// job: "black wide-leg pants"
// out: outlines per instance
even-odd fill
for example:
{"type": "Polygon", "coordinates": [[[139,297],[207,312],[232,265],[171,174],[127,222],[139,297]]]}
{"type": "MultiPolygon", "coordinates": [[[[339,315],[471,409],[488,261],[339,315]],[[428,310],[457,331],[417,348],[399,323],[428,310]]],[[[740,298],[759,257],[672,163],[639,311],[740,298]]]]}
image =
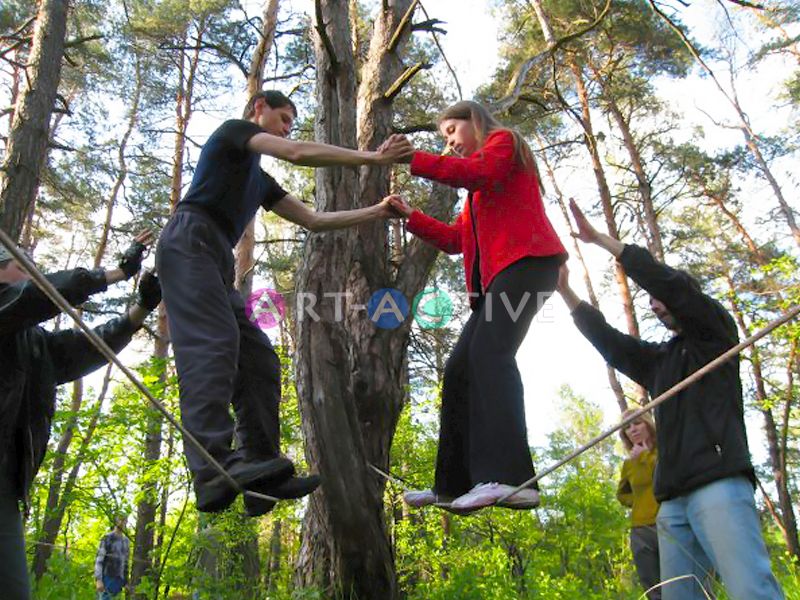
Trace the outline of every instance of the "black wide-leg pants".
{"type": "MultiPolygon", "coordinates": [[[[279,451],[280,362],[267,336],[247,318],[242,297],[234,288],[234,260],[230,243],[215,221],[202,209],[187,206],[179,207],[162,232],[157,248],[156,263],[161,282],[179,381],[182,424],[223,467],[240,457],[262,459],[276,457],[279,451]],[[239,445],[235,454],[232,449],[234,422],[229,411],[232,404],[236,415],[235,429],[239,445]]],[[[204,481],[217,474],[191,444],[184,442],[184,449],[195,480],[204,481]]]]}
{"type": "Polygon", "coordinates": [[[438,494],[455,497],[463,494],[479,483],[495,482],[517,486],[535,475],[528,444],[522,383],[515,356],[535,315],[555,289],[563,256],[545,257],[526,257],[512,264],[497,275],[467,322],[446,364],[443,383],[440,430],[434,489],[438,494]]]}

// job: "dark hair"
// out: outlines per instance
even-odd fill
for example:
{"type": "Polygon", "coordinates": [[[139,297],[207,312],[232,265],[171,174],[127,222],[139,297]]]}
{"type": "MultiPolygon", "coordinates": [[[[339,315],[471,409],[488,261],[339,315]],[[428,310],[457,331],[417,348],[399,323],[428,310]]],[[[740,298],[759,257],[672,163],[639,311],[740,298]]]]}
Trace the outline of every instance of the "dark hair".
{"type": "Polygon", "coordinates": [[[544,188],[533,153],[521,134],[517,131],[506,127],[497,120],[485,106],[473,101],[464,100],[451,105],[440,114],[437,122],[438,126],[447,119],[470,120],[475,128],[478,142],[481,146],[490,133],[497,130],[502,130],[510,132],[514,140],[514,159],[527,169],[531,169],[536,173],[541,193],[544,194],[544,188]]]}
{"type": "Polygon", "coordinates": [[[0,262],[0,270],[4,269],[11,263],[13,259],[7,259],[9,260],[1,261],[0,262]]]}
{"type": "Polygon", "coordinates": [[[249,119],[254,115],[256,102],[260,99],[264,99],[267,105],[274,109],[290,106],[295,116],[299,115],[295,104],[290,98],[281,92],[276,90],[263,90],[254,94],[249,100],[244,111],[244,118],[249,119]]]}

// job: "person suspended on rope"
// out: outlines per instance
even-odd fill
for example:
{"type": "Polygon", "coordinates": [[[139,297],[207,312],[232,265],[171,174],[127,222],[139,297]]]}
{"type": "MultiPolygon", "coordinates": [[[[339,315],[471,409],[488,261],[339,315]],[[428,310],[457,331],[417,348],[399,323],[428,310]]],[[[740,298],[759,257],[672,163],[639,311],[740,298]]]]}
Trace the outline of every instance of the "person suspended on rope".
{"type": "MultiPolygon", "coordinates": [[[[662,594],[665,600],[706,599],[701,583],[709,581],[708,572],[715,569],[733,600],[776,600],[784,597],[772,571],[754,500],[755,476],[747,444],[738,358],[731,360],[654,409],[659,457],[654,474],[654,497],[661,503],[657,518],[662,594]]],[[[737,327],[732,317],[719,302],[703,292],[696,280],[687,273],[659,263],[646,249],[622,242],[595,229],[572,199],[569,204],[578,229],[574,235],[583,242],[598,245],[616,257],[629,277],[650,295],[650,307],[657,318],[674,335],[668,342],[650,343],[619,332],[608,324],[600,311],[582,301],[570,287],[566,264],[560,271],[557,289],[571,311],[576,326],[610,365],[639,384],[656,397],[738,343],[737,327]]]]}
{"type": "MultiPolygon", "coordinates": [[[[312,492],[320,482],[318,476],[295,477],[293,464],[280,454],[279,437],[280,363],[267,335],[246,317],[244,299],[234,287],[234,247],[260,207],[314,232],[351,226],[394,215],[387,199],[367,208],[334,212],[316,212],[285,190],[258,164],[263,154],[304,166],[348,166],[388,164],[412,150],[410,144],[399,139],[379,152],[352,150],[331,145],[287,139],[298,113],[293,101],[278,91],[262,91],[254,95],[246,106],[244,119],[228,120],[218,127],[203,146],[191,185],[163,231],[157,246],[156,264],[163,281],[164,299],[179,381],[182,424],[231,475],[241,488],[281,499],[299,498],[312,492]],[[233,404],[235,423],[228,411],[233,404]],[[237,448],[232,448],[235,427],[237,448]]],[[[230,507],[238,492],[204,460],[195,447],[183,444],[192,476],[198,511],[217,512],[230,507]]],[[[244,495],[246,513],[256,517],[272,509],[274,502],[244,495]]]]}
{"type": "MultiPolygon", "coordinates": [[[[39,325],[59,314],[59,310],[36,285],[8,249],[0,245],[0,363],[3,375],[0,384],[0,581],[3,585],[2,598],[9,600],[27,600],[30,596],[20,503],[27,507],[29,490],[44,457],[55,407],[56,386],[83,377],[107,362],[83,334],[73,329],[51,332],[39,325]]],[[[140,271],[143,257],[154,236],[148,231],[140,233],[120,259],[118,268],[90,270],[79,268],[50,274],[46,277],[73,306],[80,305],[96,294],[105,291],[109,285],[129,279],[140,271]]],[[[95,332],[116,352],[125,347],[150,313],[162,301],[159,281],[155,275],[145,272],[140,278],[136,303],[124,315],[95,328],[95,332]]]]}
{"type": "Polygon", "coordinates": [[[130,544],[125,532],[127,518],[125,514],[115,516],[113,529],[101,538],[95,560],[94,575],[97,594],[97,600],[111,600],[119,595],[128,583],[128,572],[130,548],[130,544]]]}
{"type": "MultiPolygon", "coordinates": [[[[649,414],[643,414],[619,431],[620,437],[629,455],[623,464],[617,491],[617,497],[621,504],[631,508],[631,529],[629,538],[630,546],[639,580],[646,591],[660,583],[659,553],[656,520],[659,505],[654,496],[653,489],[653,474],[657,458],[655,425],[649,414]]],[[[662,594],[659,586],[647,593],[649,600],[660,600],[662,594]]],[[[622,416],[623,420],[634,413],[636,409],[627,409],[622,416]]]]}
{"type": "MultiPolygon", "coordinates": [[[[438,128],[452,157],[417,151],[403,161],[410,161],[411,174],[468,190],[466,203],[453,224],[445,224],[412,207],[402,197],[390,197],[390,203],[407,221],[407,230],[448,254],[463,254],[471,313],[446,364],[443,382],[439,443],[433,489],[405,493],[405,501],[413,507],[441,504],[456,512],[466,513],[495,504],[502,496],[534,475],[527,437],[521,377],[514,357],[535,315],[555,289],[559,265],[566,261],[566,252],[545,213],[538,172],[533,155],[521,135],[498,122],[484,106],[472,101],[461,101],[446,109],[438,118],[438,128]]],[[[538,485],[518,493],[502,504],[508,508],[531,509],[539,504],[538,485]]]]}

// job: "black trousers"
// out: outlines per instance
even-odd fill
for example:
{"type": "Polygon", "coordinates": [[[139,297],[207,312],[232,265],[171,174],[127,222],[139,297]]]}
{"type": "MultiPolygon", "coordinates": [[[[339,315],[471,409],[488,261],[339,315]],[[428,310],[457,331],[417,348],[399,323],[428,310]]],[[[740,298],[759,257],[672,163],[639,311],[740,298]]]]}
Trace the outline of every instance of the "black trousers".
{"type": "Polygon", "coordinates": [[[0,597],[6,600],[30,600],[31,596],[23,527],[16,485],[14,481],[12,470],[8,465],[5,456],[0,462],[0,584],[3,588],[0,597]]]}
{"type": "Polygon", "coordinates": [[[440,430],[434,489],[440,495],[461,496],[478,483],[497,482],[517,486],[535,475],[527,439],[522,382],[515,358],[534,316],[554,290],[563,256],[547,257],[527,257],[511,265],[498,274],[465,325],[446,364],[443,383],[440,430]]]}
{"type": "MultiPolygon", "coordinates": [[[[183,206],[171,217],[158,242],[156,263],[161,282],[179,381],[182,424],[223,467],[240,458],[271,458],[279,454],[280,362],[267,336],[247,318],[242,297],[234,288],[234,259],[229,241],[211,217],[201,209],[183,206]],[[234,421],[229,413],[232,404],[236,415],[235,430],[239,448],[233,453],[234,421]]],[[[203,481],[217,474],[192,445],[184,441],[184,449],[195,480],[203,481]]]]}

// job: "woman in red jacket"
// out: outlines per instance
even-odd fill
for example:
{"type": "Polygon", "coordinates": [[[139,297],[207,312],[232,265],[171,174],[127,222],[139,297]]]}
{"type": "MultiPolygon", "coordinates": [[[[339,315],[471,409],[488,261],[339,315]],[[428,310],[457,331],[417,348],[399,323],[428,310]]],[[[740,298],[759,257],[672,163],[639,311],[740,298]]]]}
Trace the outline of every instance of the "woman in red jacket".
{"type": "MultiPolygon", "coordinates": [[[[532,153],[520,134],[504,127],[480,104],[465,100],[448,108],[439,118],[439,128],[453,157],[415,151],[411,159],[411,174],[469,190],[465,206],[455,222],[448,225],[415,210],[399,197],[392,198],[393,207],[408,220],[408,230],[450,255],[463,252],[467,284],[472,312],[447,362],[443,382],[440,433],[434,489],[406,493],[406,501],[413,506],[452,502],[449,507],[458,512],[467,512],[492,505],[514,488],[535,475],[527,441],[522,382],[514,357],[536,313],[555,289],[559,268],[567,254],[546,215],[541,196],[541,185],[532,153]]],[[[501,504],[510,508],[533,508],[539,504],[538,490],[525,488],[501,504]]]]}

